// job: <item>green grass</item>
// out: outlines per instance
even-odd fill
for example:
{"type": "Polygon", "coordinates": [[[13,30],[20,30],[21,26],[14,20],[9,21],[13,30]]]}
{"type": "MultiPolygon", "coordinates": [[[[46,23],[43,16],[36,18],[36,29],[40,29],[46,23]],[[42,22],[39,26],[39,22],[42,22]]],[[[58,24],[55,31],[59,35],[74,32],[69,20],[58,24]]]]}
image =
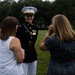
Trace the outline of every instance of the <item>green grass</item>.
{"type": "Polygon", "coordinates": [[[37,52],[38,59],[37,68],[37,75],[46,75],[48,67],[48,65],[50,57],[49,51],[41,51],[39,48],[40,41],[41,41],[47,32],[47,30],[39,30],[39,32],[37,40],[35,45],[37,52]]]}

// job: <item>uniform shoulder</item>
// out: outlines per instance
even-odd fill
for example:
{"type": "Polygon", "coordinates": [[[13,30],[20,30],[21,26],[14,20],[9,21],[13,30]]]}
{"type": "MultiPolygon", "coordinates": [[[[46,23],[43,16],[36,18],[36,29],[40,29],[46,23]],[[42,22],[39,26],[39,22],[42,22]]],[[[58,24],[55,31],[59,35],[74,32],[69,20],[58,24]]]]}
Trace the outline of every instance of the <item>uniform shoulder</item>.
{"type": "Polygon", "coordinates": [[[19,24],[21,25],[18,25],[18,27],[22,27],[24,25],[19,24]]]}
{"type": "Polygon", "coordinates": [[[38,25],[34,24],[33,23],[34,27],[38,28],[38,25]]]}
{"type": "Polygon", "coordinates": [[[20,28],[25,27],[23,26],[25,25],[21,24],[17,26],[19,27],[17,28],[20,28]]]}
{"type": "Polygon", "coordinates": [[[18,27],[17,31],[19,31],[23,29],[24,27],[24,25],[18,25],[18,27]]]}

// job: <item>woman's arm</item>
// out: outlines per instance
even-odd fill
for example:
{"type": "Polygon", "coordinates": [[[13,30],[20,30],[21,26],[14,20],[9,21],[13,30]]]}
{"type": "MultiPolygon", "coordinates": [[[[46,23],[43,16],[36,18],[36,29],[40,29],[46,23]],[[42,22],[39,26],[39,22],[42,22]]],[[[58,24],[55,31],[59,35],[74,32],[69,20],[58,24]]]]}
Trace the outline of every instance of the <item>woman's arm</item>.
{"type": "Polygon", "coordinates": [[[41,50],[46,51],[47,49],[44,43],[45,43],[45,42],[50,36],[53,32],[53,26],[51,24],[48,29],[48,31],[46,35],[40,43],[39,47],[41,50]]]}
{"type": "Polygon", "coordinates": [[[24,51],[22,50],[20,42],[18,38],[13,38],[10,43],[10,48],[14,53],[15,57],[17,61],[17,63],[22,63],[24,59],[24,51]]]}

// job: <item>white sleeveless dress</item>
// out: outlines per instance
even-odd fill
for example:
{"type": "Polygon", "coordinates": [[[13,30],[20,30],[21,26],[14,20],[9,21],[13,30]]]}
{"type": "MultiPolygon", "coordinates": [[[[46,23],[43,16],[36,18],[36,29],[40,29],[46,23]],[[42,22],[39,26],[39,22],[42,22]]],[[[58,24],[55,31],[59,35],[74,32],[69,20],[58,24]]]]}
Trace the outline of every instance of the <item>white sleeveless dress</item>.
{"type": "Polygon", "coordinates": [[[15,37],[11,36],[10,35],[9,39],[8,39],[5,41],[0,40],[0,75],[23,75],[24,74],[22,66],[22,64],[17,64],[13,51],[10,50],[10,44],[11,40],[15,37]]]}

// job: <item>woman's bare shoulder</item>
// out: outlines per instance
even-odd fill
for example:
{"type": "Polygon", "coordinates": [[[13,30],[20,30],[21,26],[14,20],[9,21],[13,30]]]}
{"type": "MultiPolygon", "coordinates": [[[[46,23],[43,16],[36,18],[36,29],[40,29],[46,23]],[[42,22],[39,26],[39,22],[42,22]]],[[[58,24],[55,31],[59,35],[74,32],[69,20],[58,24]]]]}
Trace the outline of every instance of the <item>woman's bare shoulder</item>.
{"type": "Polygon", "coordinates": [[[10,49],[13,49],[15,47],[21,47],[20,40],[19,39],[15,37],[15,38],[12,39],[10,43],[10,49]]]}

